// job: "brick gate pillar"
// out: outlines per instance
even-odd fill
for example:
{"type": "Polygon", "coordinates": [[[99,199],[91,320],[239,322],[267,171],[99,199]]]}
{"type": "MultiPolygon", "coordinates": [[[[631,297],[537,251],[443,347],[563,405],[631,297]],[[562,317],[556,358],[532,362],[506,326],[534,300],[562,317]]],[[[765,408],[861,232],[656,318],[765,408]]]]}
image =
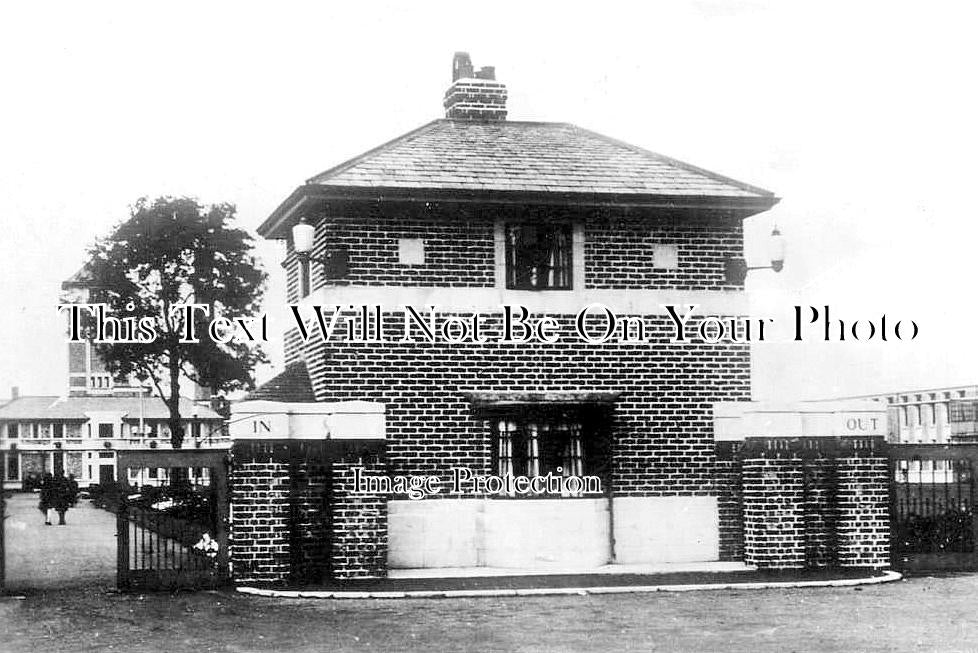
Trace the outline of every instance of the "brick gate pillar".
{"type": "Polygon", "coordinates": [[[388,521],[387,496],[379,493],[370,494],[354,487],[354,468],[363,468],[362,476],[375,476],[386,474],[386,464],[378,461],[336,462],[332,466],[329,508],[331,532],[330,537],[330,563],[331,575],[335,579],[370,578],[386,577],[387,573],[388,521]]]}
{"type": "Polygon", "coordinates": [[[240,462],[234,465],[229,477],[230,501],[230,557],[233,567],[233,576],[236,582],[283,582],[288,578],[290,570],[289,536],[290,484],[288,463],[269,461],[240,462]]]}
{"type": "Polygon", "coordinates": [[[783,458],[751,458],[743,460],[742,475],[743,481],[744,561],[763,569],[784,569],[805,568],[804,478],[801,458],[793,457],[783,458]]]}
{"type": "Polygon", "coordinates": [[[839,565],[845,567],[861,567],[884,568],[890,565],[889,465],[886,457],[854,457],[837,459],[838,489],[837,493],[838,513],[837,537],[839,565]]]}

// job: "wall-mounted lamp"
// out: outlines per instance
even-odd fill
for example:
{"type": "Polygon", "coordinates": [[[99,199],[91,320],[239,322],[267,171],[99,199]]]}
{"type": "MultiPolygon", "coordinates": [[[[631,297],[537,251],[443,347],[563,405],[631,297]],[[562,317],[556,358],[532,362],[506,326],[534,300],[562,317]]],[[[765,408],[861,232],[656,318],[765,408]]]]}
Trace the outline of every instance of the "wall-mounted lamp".
{"type": "Polygon", "coordinates": [[[292,227],[292,237],[295,253],[301,260],[319,263],[323,266],[326,278],[341,278],[346,276],[348,271],[348,252],[345,248],[337,247],[326,250],[323,257],[315,257],[311,255],[314,245],[315,227],[303,216],[298,223],[292,227]]]}
{"type": "Polygon", "coordinates": [[[739,257],[731,257],[725,260],[725,275],[727,282],[733,285],[742,285],[749,271],[765,269],[770,269],[777,273],[783,270],[785,258],[785,239],[776,225],[771,232],[769,245],[770,259],[770,265],[760,266],[748,266],[745,260],[739,257]]]}

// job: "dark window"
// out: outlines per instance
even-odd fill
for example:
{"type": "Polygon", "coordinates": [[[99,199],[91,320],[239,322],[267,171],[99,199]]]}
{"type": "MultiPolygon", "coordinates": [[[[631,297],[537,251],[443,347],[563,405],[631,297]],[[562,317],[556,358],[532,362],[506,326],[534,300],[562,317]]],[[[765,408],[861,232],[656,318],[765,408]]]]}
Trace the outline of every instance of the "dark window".
{"type": "Polygon", "coordinates": [[[158,468],[149,468],[148,473],[148,477],[151,479],[157,479],[158,477],[158,468]]]}
{"type": "Polygon", "coordinates": [[[604,479],[607,466],[608,443],[602,410],[539,410],[535,409],[513,414],[492,416],[493,450],[493,472],[500,476],[545,476],[549,474],[558,477],[594,475],[604,479]]]}
{"type": "Polygon", "coordinates": [[[113,437],[113,425],[109,423],[100,423],[98,427],[98,436],[101,438],[109,438],[113,437]]]}
{"type": "Polygon", "coordinates": [[[7,455],[6,476],[7,480],[15,481],[19,479],[19,463],[18,454],[15,452],[8,452],[7,455]]]}
{"type": "Polygon", "coordinates": [[[7,423],[7,438],[15,439],[19,437],[18,423],[7,423]]]}
{"type": "Polygon", "coordinates": [[[191,427],[192,438],[196,439],[200,439],[201,435],[201,422],[192,422],[191,427]]]}
{"type": "Polygon", "coordinates": [[[572,285],[572,227],[568,224],[511,224],[506,226],[506,287],[510,289],[537,290],[570,289],[572,285]]]}
{"type": "Polygon", "coordinates": [[[64,424],[60,423],[52,423],[52,433],[54,438],[64,438],[64,424]]]}

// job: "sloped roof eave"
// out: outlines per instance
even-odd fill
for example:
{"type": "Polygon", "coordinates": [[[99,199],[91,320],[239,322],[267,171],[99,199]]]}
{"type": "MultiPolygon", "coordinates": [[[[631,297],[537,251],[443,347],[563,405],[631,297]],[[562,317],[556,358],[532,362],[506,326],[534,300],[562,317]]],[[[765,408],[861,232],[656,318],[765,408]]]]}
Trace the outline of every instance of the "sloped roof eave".
{"type": "Polygon", "coordinates": [[[688,195],[585,193],[562,191],[479,190],[444,188],[414,188],[334,185],[330,184],[306,184],[299,187],[258,227],[257,232],[268,240],[287,238],[286,230],[301,218],[301,209],[318,202],[334,200],[469,203],[498,204],[526,204],[593,207],[675,208],[736,211],[742,219],[768,210],[780,202],[781,198],[772,194],[760,197],[715,195],[688,195]]]}

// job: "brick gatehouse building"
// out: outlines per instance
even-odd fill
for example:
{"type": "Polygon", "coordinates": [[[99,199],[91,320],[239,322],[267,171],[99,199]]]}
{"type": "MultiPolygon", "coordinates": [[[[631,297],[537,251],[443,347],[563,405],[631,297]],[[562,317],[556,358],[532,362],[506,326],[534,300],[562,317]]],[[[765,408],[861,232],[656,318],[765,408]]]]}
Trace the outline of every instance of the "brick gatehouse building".
{"type": "MultiPolygon", "coordinates": [[[[296,327],[284,335],[287,371],[235,407],[231,428],[234,445],[231,552],[238,581],[273,581],[382,576],[399,569],[494,568],[528,570],[744,559],[746,532],[749,563],[797,567],[797,551],[783,561],[763,543],[792,537],[793,521],[781,519],[782,501],[739,485],[742,473],[770,480],[771,465],[792,483],[803,462],[732,463],[715,440],[714,404],[751,400],[751,347],[741,342],[673,342],[674,324],[665,307],[697,305],[697,315],[746,316],[743,273],[743,220],[772,208],[778,200],[772,193],[569,124],[506,120],[506,90],[489,67],[474,71],[467,55],[458,54],[445,100],[446,116],[309,179],[286,199],[258,229],[262,237],[285,241],[289,301],[306,321],[307,334],[296,327]],[[476,475],[593,476],[601,480],[600,494],[566,491],[539,497],[507,492],[455,493],[447,482],[438,494],[418,501],[397,493],[359,491],[351,485],[355,466],[374,476],[433,476],[448,480],[462,468],[476,475]],[[439,320],[481,314],[487,342],[429,342],[412,320],[412,342],[403,342],[406,304],[426,319],[433,304],[439,320]],[[574,332],[577,312],[596,303],[645,330],[645,342],[586,343],[574,332]],[[558,342],[499,343],[503,305],[525,306],[533,319],[552,318],[558,342]],[[343,310],[327,340],[319,332],[311,307],[322,306],[327,324],[336,305],[343,310]],[[378,336],[361,307],[380,306],[385,332],[378,336]],[[745,513],[753,521],[745,530],[742,495],[759,496],[745,513]]],[[[600,310],[593,312],[584,326],[601,328],[600,310]]],[[[805,495],[792,503],[803,521],[805,495]]]]}

